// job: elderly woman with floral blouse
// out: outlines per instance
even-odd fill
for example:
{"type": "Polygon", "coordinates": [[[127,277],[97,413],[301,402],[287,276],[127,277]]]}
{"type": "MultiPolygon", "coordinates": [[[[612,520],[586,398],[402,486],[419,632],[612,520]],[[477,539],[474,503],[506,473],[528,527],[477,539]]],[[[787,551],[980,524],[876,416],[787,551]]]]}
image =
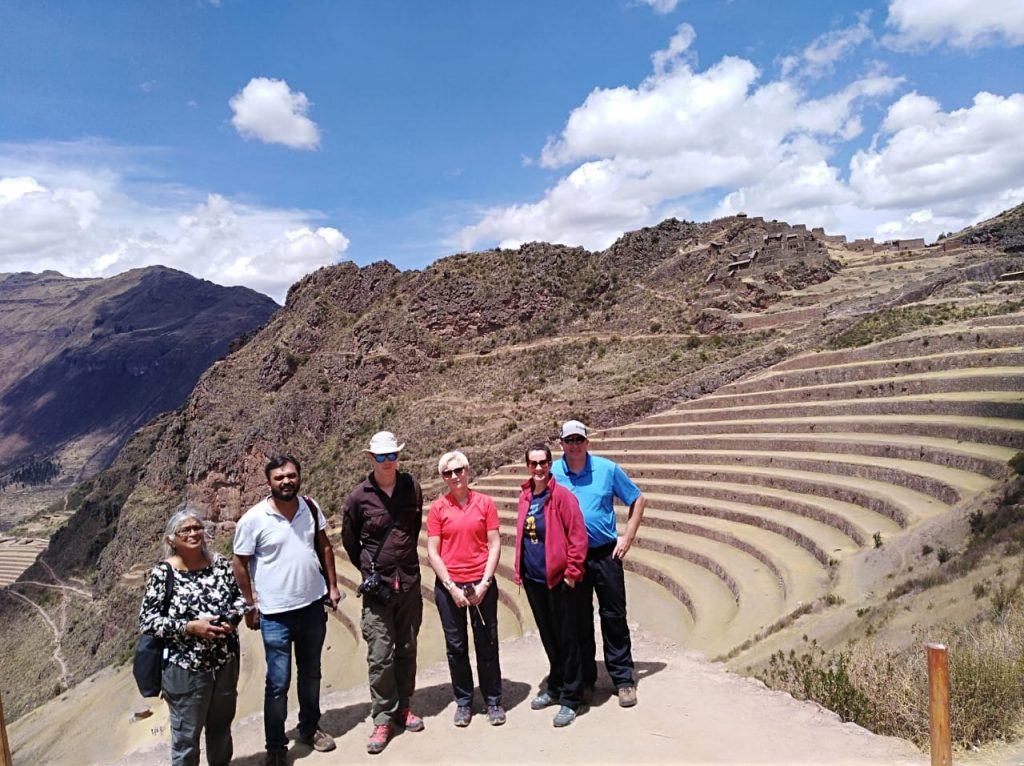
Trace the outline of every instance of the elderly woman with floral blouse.
{"type": "Polygon", "coordinates": [[[163,540],[166,559],[150,572],[140,612],[142,633],[163,637],[166,647],[161,692],[169,707],[171,730],[171,762],[173,766],[194,766],[199,763],[200,737],[205,728],[206,758],[209,766],[226,766],[232,758],[233,748],[230,726],[235,715],[239,666],[239,645],[235,627],[241,615],[244,604],[229,560],[208,550],[206,528],[202,515],[194,508],[186,508],[173,514],[167,523],[163,540]],[[169,574],[172,596],[164,609],[169,574]]]}

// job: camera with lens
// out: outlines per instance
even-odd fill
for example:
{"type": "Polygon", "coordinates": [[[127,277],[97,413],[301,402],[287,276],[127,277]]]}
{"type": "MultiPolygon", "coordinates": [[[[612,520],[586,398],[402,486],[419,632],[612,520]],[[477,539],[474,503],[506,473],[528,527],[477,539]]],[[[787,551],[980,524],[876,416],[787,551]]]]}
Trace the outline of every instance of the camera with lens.
{"type": "Polygon", "coordinates": [[[459,586],[467,599],[471,598],[476,594],[475,585],[471,583],[467,583],[459,586]]]}
{"type": "Polygon", "coordinates": [[[238,626],[243,617],[243,613],[235,610],[228,611],[223,611],[213,618],[210,622],[213,625],[225,625],[238,626]]]}
{"type": "Polygon", "coordinates": [[[357,588],[357,594],[377,603],[380,605],[387,605],[395,593],[390,586],[380,575],[377,571],[372,571],[357,588]]]}

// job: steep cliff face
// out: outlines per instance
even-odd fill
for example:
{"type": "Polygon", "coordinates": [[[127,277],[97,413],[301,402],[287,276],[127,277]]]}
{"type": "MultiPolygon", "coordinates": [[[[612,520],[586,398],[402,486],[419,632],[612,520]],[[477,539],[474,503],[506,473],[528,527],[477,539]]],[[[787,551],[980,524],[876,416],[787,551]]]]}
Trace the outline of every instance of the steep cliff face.
{"type": "MultiPolygon", "coordinates": [[[[560,420],[575,415],[598,427],[628,421],[700,388],[700,375],[720,382],[778,360],[768,332],[699,338],[692,333],[706,305],[740,308],[770,305],[782,291],[827,279],[837,267],[817,239],[747,266],[742,276],[726,275],[729,265],[781,225],[734,217],[701,225],[673,220],[628,235],[601,253],[543,243],[444,258],[425,270],[402,272],[383,262],[360,268],[348,263],[318,270],[292,287],[286,304],[244,346],[207,368],[181,408],[147,425],[127,444],[114,464],[74,493],[68,504],[77,513],[42,557],[60,576],[87,579],[95,597],[86,609],[69,613],[65,657],[73,680],[114,661],[134,637],[138,594],[137,571],[155,561],[162,522],[185,499],[195,503],[218,522],[232,521],[264,493],[263,465],[269,455],[285,449],[303,459],[305,485],[330,512],[367,467],[360,451],[371,433],[388,427],[407,443],[403,465],[425,478],[433,477],[438,454],[451,448],[467,449],[477,472],[514,458],[528,441],[552,437],[560,420]],[[712,270],[727,276],[707,282],[712,270]]],[[[52,363],[76,374],[124,357],[116,353],[129,313],[109,308],[89,331],[107,352],[99,359],[79,353],[52,363]]],[[[50,681],[42,684],[15,683],[4,704],[20,712],[52,693],[54,669],[44,657],[18,672],[50,681]]],[[[1,639],[40,630],[25,605],[0,597],[1,639]]],[[[166,353],[136,358],[134,369],[165,361],[166,353]]],[[[24,578],[47,579],[46,567],[39,563],[24,578]]],[[[791,351],[804,341],[787,339],[791,351]]]]}
{"type": "Polygon", "coordinates": [[[70,279],[55,273],[0,275],[0,475],[9,473],[31,457],[60,455],[68,478],[85,478],[109,464],[129,434],[158,413],[181,406],[201,374],[215,359],[228,354],[231,341],[263,324],[278,307],[269,298],[244,288],[225,288],[161,266],[131,271],[109,279],[70,279]]]}

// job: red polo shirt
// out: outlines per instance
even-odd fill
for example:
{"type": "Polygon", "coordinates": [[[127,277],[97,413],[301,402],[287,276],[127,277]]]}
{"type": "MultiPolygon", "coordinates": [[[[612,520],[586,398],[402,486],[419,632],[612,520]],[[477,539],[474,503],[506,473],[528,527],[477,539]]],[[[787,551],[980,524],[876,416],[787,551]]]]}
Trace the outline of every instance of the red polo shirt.
{"type": "Polygon", "coordinates": [[[482,579],[486,566],[488,553],[487,544],[487,531],[500,529],[497,510],[492,499],[487,495],[471,490],[465,506],[458,506],[450,492],[439,498],[430,505],[427,522],[428,537],[439,537],[439,553],[449,573],[449,577],[456,582],[472,582],[482,579]]]}

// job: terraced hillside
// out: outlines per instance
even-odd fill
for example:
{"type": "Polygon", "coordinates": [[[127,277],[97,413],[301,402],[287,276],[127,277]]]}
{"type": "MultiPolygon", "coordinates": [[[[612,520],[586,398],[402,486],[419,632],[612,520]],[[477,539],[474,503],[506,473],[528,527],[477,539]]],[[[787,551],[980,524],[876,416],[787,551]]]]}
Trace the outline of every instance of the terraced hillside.
{"type": "MultiPolygon", "coordinates": [[[[801,613],[819,599],[859,602],[880,585],[887,572],[863,565],[879,542],[892,552],[913,530],[954,513],[958,507],[1008,475],[1007,462],[1024,444],[1024,315],[1014,313],[930,329],[856,349],[803,354],[640,422],[592,434],[591,449],[622,464],[649,497],[643,528],[626,561],[631,595],[631,617],[712,656],[734,656],[789,615],[801,613]]],[[[515,502],[524,469],[512,464],[482,479],[475,487],[493,495],[500,505],[506,547],[514,541],[515,502]]],[[[510,548],[502,560],[513,560],[510,548]]]]}
{"type": "Polygon", "coordinates": [[[43,539],[0,537],[0,588],[13,583],[35,561],[37,556],[46,548],[48,541],[43,539]]]}

